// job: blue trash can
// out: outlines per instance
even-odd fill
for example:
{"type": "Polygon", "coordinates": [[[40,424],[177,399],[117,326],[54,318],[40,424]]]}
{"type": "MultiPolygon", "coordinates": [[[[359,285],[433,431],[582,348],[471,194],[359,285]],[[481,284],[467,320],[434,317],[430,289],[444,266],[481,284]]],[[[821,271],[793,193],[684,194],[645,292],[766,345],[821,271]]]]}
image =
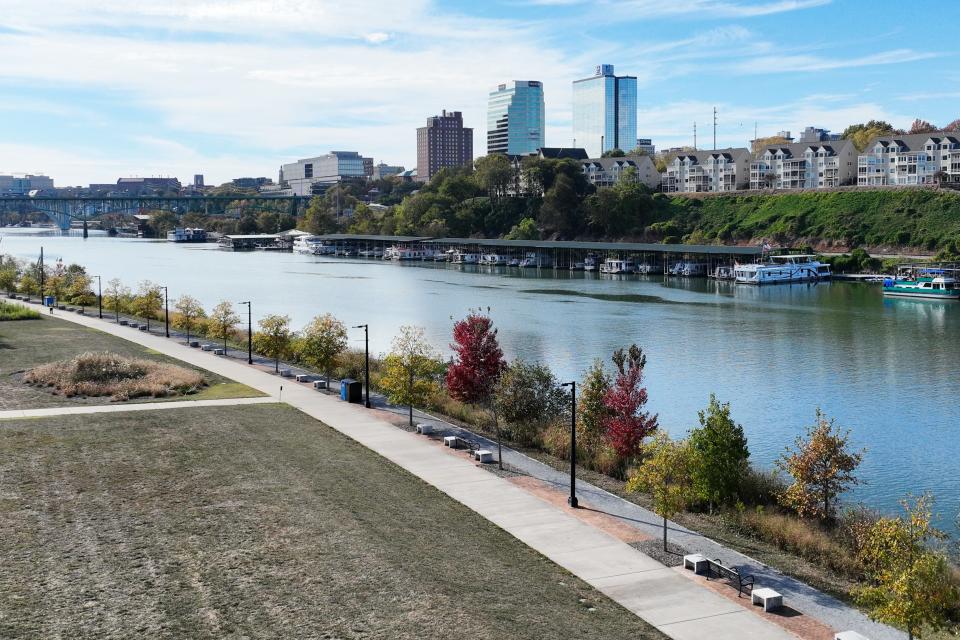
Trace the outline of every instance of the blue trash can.
{"type": "Polygon", "coordinates": [[[54,306],[55,302],[55,300],[54,296],[45,296],[44,301],[44,305],[48,307],[50,307],[54,306]]]}

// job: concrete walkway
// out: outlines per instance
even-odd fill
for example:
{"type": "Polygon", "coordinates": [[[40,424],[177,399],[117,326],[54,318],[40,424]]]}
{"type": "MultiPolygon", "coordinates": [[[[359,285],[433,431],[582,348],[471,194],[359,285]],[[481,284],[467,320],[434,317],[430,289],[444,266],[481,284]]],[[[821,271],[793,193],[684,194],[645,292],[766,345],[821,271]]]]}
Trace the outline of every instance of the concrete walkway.
{"type": "Polygon", "coordinates": [[[110,333],[276,396],[282,385],[284,401],[348,436],[410,472],[477,512],[672,637],[681,640],[698,640],[706,636],[719,640],[731,639],[784,640],[797,637],[773,623],[654,560],[615,537],[579,519],[461,457],[452,456],[432,442],[389,425],[358,405],[352,405],[253,367],[159,337],[87,316],[68,314],[59,318],[110,333]]]}
{"type": "Polygon", "coordinates": [[[26,418],[49,417],[54,416],[139,411],[149,411],[193,407],[206,407],[229,406],[278,402],[276,397],[255,397],[253,398],[243,398],[208,400],[162,401],[138,403],[119,403],[107,405],[95,405],[67,407],[52,407],[22,410],[6,410],[0,411],[0,420],[26,418]]]}

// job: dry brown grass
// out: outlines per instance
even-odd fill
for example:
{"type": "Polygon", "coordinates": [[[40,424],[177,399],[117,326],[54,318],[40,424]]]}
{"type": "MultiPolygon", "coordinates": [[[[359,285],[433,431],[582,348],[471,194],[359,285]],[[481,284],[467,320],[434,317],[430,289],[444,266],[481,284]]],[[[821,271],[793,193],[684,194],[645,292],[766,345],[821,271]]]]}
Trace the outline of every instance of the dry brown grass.
{"type": "Polygon", "coordinates": [[[197,372],[175,365],[106,352],[87,352],[69,359],[38,366],[24,373],[24,381],[30,384],[55,388],[60,393],[68,397],[81,396],[109,396],[114,400],[126,400],[138,397],[162,397],[195,393],[206,384],[204,376],[197,372]]]}

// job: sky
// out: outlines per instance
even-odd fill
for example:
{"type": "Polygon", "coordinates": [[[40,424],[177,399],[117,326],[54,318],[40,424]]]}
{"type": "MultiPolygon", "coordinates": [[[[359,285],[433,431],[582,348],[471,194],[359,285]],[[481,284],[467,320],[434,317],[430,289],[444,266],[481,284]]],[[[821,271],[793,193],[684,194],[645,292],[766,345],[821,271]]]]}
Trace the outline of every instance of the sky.
{"type": "Polygon", "coordinates": [[[614,64],[617,73],[638,77],[638,134],[662,148],[692,144],[695,121],[700,148],[712,148],[712,108],[718,109],[717,146],[746,146],[757,130],[762,137],[811,125],[840,131],[848,124],[878,117],[905,128],[917,117],[942,125],[958,117],[958,41],[936,28],[937,16],[952,16],[956,0],[926,0],[922,5],[884,0],[478,0],[469,1],[381,0],[0,0],[0,173],[46,173],[60,186],[116,181],[121,176],[178,176],[186,185],[197,172],[213,185],[241,176],[276,176],[280,164],[337,150],[355,150],[380,162],[416,166],[415,129],[443,109],[463,111],[466,126],[473,126],[476,155],[485,153],[487,95],[499,82],[536,79],[544,83],[547,146],[571,145],[571,81],[590,76],[598,63],[614,64]]]}

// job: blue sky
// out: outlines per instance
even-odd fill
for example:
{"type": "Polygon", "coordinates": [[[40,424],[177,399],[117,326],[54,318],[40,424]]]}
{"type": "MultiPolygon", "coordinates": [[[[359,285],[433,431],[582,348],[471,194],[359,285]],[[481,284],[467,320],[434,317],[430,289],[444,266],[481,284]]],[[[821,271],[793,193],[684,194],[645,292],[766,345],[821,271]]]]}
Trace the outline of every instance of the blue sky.
{"type": "Polygon", "coordinates": [[[700,147],[710,145],[712,108],[719,108],[718,145],[746,146],[756,125],[761,136],[812,125],[838,130],[850,123],[879,117],[905,128],[917,116],[942,125],[960,116],[956,40],[936,29],[936,18],[951,16],[956,6],[948,0],[924,1],[922,10],[904,2],[835,0],[505,0],[489,2],[250,0],[99,0],[0,0],[0,172],[46,172],[60,185],[106,182],[128,175],[176,175],[185,183],[201,172],[210,184],[252,174],[275,177],[280,163],[334,149],[354,150],[392,164],[415,165],[415,128],[442,109],[463,111],[467,124],[474,127],[476,154],[484,153],[486,93],[497,83],[514,78],[544,81],[548,146],[569,145],[571,81],[589,75],[596,64],[614,63],[617,72],[639,77],[638,131],[662,147],[692,144],[693,121],[698,123],[700,147]]]}

